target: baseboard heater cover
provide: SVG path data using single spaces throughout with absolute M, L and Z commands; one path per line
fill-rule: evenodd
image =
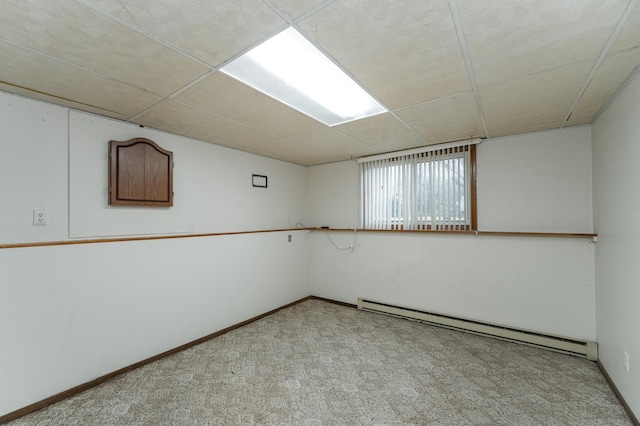
M 559 352 L 585 357 L 590 360 L 596 361 L 598 357 L 598 350 L 596 342 L 540 333 L 531 331 L 459 318 L 381 303 L 358 298 L 358 310 L 385 314 L 467 332 L 488 336 L 547 349 Z

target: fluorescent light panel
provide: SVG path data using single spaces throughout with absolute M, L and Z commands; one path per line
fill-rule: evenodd
M 329 126 L 335 125 L 386 112 L 385 108 L 374 99 L 321 52 L 292 27 L 290 27 L 226 65 L 220 71 L 268 95 Z

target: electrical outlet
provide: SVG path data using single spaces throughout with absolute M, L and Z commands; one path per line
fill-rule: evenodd
M 629 359 L 629 355 L 625 350 L 624 352 L 624 364 L 626 372 L 629 372 L 630 370 Z
M 288 236 L 288 242 L 292 242 L 292 236 L 290 233 Z
M 33 210 L 33 226 L 47 226 L 48 222 L 48 218 L 47 211 L 45 210 Z

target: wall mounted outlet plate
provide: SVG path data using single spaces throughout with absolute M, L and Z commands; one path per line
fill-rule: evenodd
M 47 226 L 48 222 L 48 215 L 46 210 L 33 210 L 33 226 Z

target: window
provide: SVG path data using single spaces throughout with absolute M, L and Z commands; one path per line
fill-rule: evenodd
M 360 159 L 361 193 L 361 217 L 363 229 L 413 230 L 477 230 L 476 214 L 475 143 L 462 146 L 427 148 L 388 155 Z

